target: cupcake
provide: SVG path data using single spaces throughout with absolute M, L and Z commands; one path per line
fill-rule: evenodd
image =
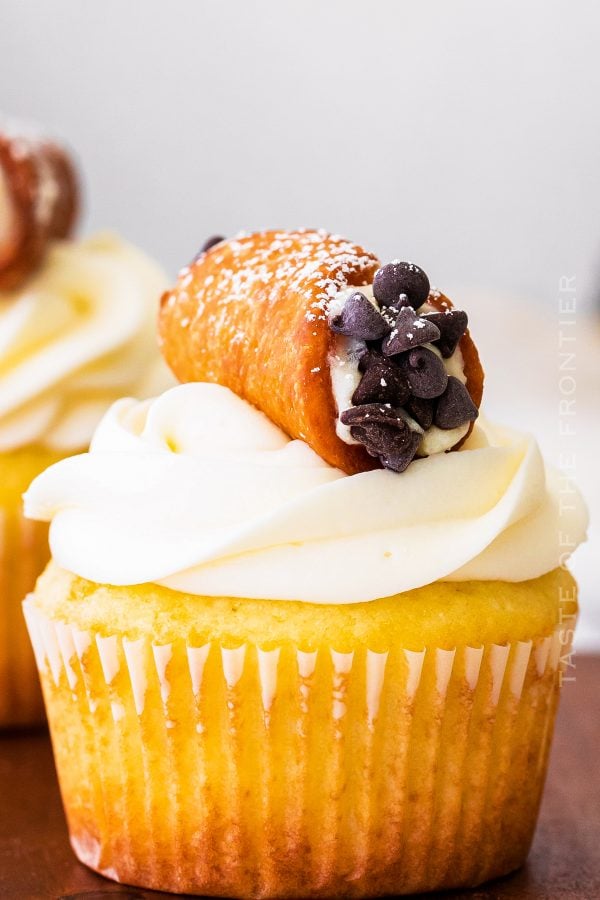
M 395 262 L 381 267 L 375 257 L 339 237 L 305 231 L 262 233 L 214 243 L 180 274 L 176 287 L 163 296 L 159 327 L 165 356 L 182 383 L 151 401 L 122 400 L 113 405 L 96 430 L 89 453 L 56 463 L 34 481 L 24 498 L 27 517 L 50 524 L 51 561 L 24 609 L 40 672 L 72 846 L 79 860 L 111 879 L 146 888 L 193 894 L 240 897 L 364 897 L 471 886 L 516 869 L 526 857 L 535 826 L 577 591 L 559 546 L 559 529 L 574 546 L 585 538 L 586 516 L 580 497 L 560 511 L 558 474 L 546 469 L 533 437 L 492 425 L 479 416 L 483 374 L 464 311 L 455 309 L 416 265 Z
M 3 131 L 0 135 L 0 437 L 0 727 L 35 722 L 43 716 L 43 705 L 31 648 L 22 619 L 21 602 L 48 561 L 47 526 L 23 519 L 21 495 L 34 477 L 60 458 L 86 450 L 95 426 L 114 400 L 124 393 L 135 392 L 145 397 L 167 386 L 170 378 L 158 354 L 153 354 L 154 307 L 165 283 L 165 275 L 143 253 L 109 233 L 80 242 L 69 239 L 77 207 L 77 182 L 72 162 L 58 144 Z

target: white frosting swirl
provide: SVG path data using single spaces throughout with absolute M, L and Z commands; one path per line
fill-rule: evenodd
M 0 294 L 0 453 L 34 443 L 62 452 L 73 452 L 87 446 L 100 417 L 118 397 L 131 393 L 147 397 L 173 383 L 156 349 L 155 318 L 159 298 L 166 285 L 166 275 L 140 251 L 108 233 L 82 242 L 57 242 L 50 249 L 41 270 L 16 292 Z
M 98 428 L 89 453 L 57 463 L 36 479 L 24 498 L 28 517 L 52 522 L 49 541 L 58 565 L 92 581 L 121 585 L 154 582 L 197 595 L 290 599 L 321 603 L 347 603 L 372 600 L 440 580 L 501 579 L 520 582 L 556 568 L 560 559 L 557 474 L 546 472 L 537 446 L 532 437 L 478 423 L 462 450 L 415 461 L 401 476 L 386 469 L 348 476 L 326 464 L 303 441 L 291 441 L 262 414 L 222 386 L 196 383 L 178 386 L 152 401 L 121 400 L 114 405 Z M 574 508 L 560 516 L 560 529 L 575 545 L 584 539 L 587 519 L 579 497 Z

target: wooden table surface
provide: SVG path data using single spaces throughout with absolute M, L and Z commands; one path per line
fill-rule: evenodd
M 575 681 L 565 683 L 546 790 L 535 840 L 527 865 L 515 874 L 473 891 L 450 892 L 443 896 L 449 900 L 501 900 L 505 898 L 557 900 L 564 898 L 592 900 L 600 895 L 600 657 L 587 657 L 576 655 L 576 670 L 570 672 Z M 111 895 L 138 900 L 174 896 L 120 886 L 97 876 L 77 862 L 70 849 L 55 776 L 48 736 L 44 731 L 5 734 L 0 736 L 0 899 L 28 900 L 100 900 Z

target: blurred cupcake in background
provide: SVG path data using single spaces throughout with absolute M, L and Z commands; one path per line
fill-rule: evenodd
M 21 495 L 33 478 L 55 460 L 86 450 L 94 428 L 112 401 L 126 393 L 144 397 L 161 390 L 170 382 L 168 372 L 155 349 L 155 310 L 166 279 L 160 268 L 140 251 L 113 234 L 102 234 L 80 242 L 71 238 L 79 206 L 79 186 L 75 165 L 64 148 L 22 127 L 0 126 L 0 727 L 31 723 L 42 718 L 43 708 L 32 654 L 22 619 L 21 600 L 33 586 L 48 558 L 46 525 L 26 521 L 21 514 Z

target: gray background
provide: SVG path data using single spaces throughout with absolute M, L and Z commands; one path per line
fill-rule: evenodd
M 186 261 L 206 233 L 270 225 L 321 224 L 359 239 L 385 256 L 403 255 L 421 262 L 452 292 L 467 283 L 521 292 L 544 301 L 564 271 L 577 271 L 583 298 L 600 297 L 600 128 L 599 6 L 592 2 L 413 2 L 338 0 L 291 2 L 211 2 L 207 0 L 38 0 L 3 0 L 0 16 L 0 99 L 6 112 L 39 119 L 68 138 L 83 160 L 88 180 L 89 221 L 117 227 L 175 269 Z
M 0 106 L 6 114 L 38 120 L 70 142 L 79 155 L 86 178 L 85 229 L 112 226 L 154 254 L 172 274 L 191 257 L 207 234 L 268 226 L 320 225 L 360 241 L 384 257 L 410 258 L 426 267 L 434 283 L 467 307 L 488 368 L 488 410 L 537 431 L 547 454 L 556 461 L 560 448 L 557 436 L 557 288 L 562 275 L 577 275 L 579 480 L 592 504 L 600 507 L 600 482 L 597 469 L 600 338 L 591 312 L 600 301 L 600 71 L 599 56 L 600 6 L 592 2 L 409 2 L 340 0 L 221 2 L 206 0 L 4 0 L 0 9 Z M 597 567 L 588 546 L 577 564 L 588 606 L 580 636 L 588 643 L 600 640 L 600 614 Z

